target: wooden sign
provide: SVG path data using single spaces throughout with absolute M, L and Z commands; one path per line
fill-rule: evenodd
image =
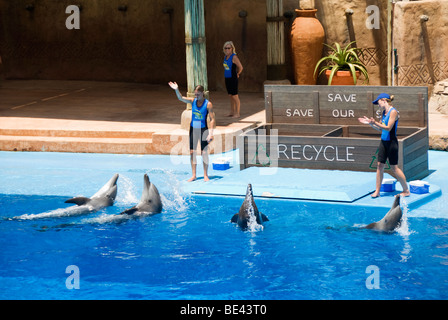
M 395 97 L 392 104 L 400 113 L 400 125 L 404 126 L 427 127 L 427 119 L 428 91 L 427 87 L 394 87 L 372 86 L 283 86 L 265 85 L 266 123 L 275 123 L 314 124 L 328 124 L 355 125 L 359 124 L 357 120 L 361 116 L 375 117 L 377 108 L 372 102 L 379 94 L 384 92 Z
M 399 143 L 399 164 L 408 180 L 419 179 L 428 174 L 428 157 L 427 100 L 427 87 L 386 87 L 364 86 L 277 86 L 266 85 L 265 92 L 266 120 L 267 124 L 245 133 L 243 139 L 244 145 L 240 150 L 240 161 L 242 169 L 249 166 L 269 166 L 320 169 L 366 171 L 376 170 L 378 149 L 380 141 L 380 133 L 369 126 L 360 124 L 357 119 L 364 116 L 377 117 L 378 107 L 372 104 L 377 95 L 384 92 L 394 96 L 393 106 L 399 111 L 400 117 L 397 135 Z

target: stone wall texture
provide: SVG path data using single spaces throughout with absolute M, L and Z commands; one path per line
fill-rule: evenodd
M 394 23 L 394 43 L 398 51 L 399 59 L 399 64 L 398 75 L 396 81 L 396 85 L 409 86 L 428 85 L 433 86 L 439 81 L 448 78 L 448 1 L 444 0 L 428 0 L 424 1 L 400 2 L 395 4 L 394 20 L 399 23 Z
M 318 16 L 321 20 L 327 35 L 327 44 L 338 42 L 342 44 L 346 44 L 352 41 L 356 41 L 356 46 L 362 50 L 364 56 L 363 61 L 368 68 L 371 85 L 387 85 L 387 0 L 349 1 L 327 0 L 325 1 L 316 1 L 316 6 L 320 12 Z M 375 19 L 378 20 L 378 28 L 366 26 L 366 21 L 371 14 L 365 11 L 370 4 L 378 7 L 379 17 Z M 346 11 L 354 13 L 347 15 Z

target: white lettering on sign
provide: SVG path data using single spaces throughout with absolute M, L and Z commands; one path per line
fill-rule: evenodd
M 343 94 L 335 93 L 337 94 L 329 93 L 328 96 L 328 101 L 331 102 L 350 102 L 357 103 L 356 94 Z
M 286 110 L 286 116 L 291 117 L 297 116 L 302 117 L 313 117 L 313 109 L 293 109 L 289 108 L 287 109 Z
M 277 149 L 278 153 L 278 159 L 283 158 L 295 160 L 301 160 L 314 161 L 323 160 L 331 162 L 335 161 L 338 162 L 353 162 L 355 161 L 353 152 L 356 147 L 352 147 L 346 146 L 346 147 L 326 145 L 328 146 L 303 145 L 291 145 L 279 144 Z
M 335 102 L 352 103 L 356 103 L 357 101 L 357 96 L 355 93 L 349 94 L 331 93 L 327 94 L 328 102 Z M 332 116 L 335 118 L 353 118 L 355 117 L 354 110 L 348 109 L 333 109 L 332 112 Z
M 340 109 L 334 109 L 332 112 L 332 116 L 336 118 L 340 118 L 355 117 L 354 112 L 354 110 Z

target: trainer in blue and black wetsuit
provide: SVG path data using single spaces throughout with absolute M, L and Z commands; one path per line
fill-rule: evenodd
M 227 116 L 236 118 L 240 117 L 240 102 L 238 94 L 238 80 L 240 75 L 243 70 L 243 67 L 239 59 L 236 54 L 234 45 L 232 41 L 227 41 L 223 47 L 223 51 L 225 56 L 223 61 L 224 73 L 226 88 L 230 98 L 230 102 L 231 106 L 230 112 Z
M 209 112 L 207 107 L 209 102 L 206 98 L 201 102 L 198 101 L 198 98 L 195 98 L 192 103 L 192 119 L 190 125 L 189 135 L 190 141 L 190 150 L 196 150 L 199 140 L 201 143 L 201 151 L 204 151 L 207 146 L 209 142 L 205 139 L 201 139 L 201 137 L 207 137 L 208 133 L 207 118 Z M 203 87 L 201 91 L 203 92 Z
M 381 132 L 381 140 L 378 153 L 378 162 L 376 180 L 376 190 L 371 196 L 375 198 L 380 196 L 380 191 L 386 162 L 388 159 L 391 168 L 395 176 L 402 186 L 403 189 L 402 196 L 409 196 L 410 194 L 404 173 L 398 166 L 398 158 L 399 148 L 397 136 L 397 129 L 399 118 L 399 113 L 391 104 L 394 97 L 382 92 L 373 103 L 374 104 L 379 105 L 382 116 L 381 123 L 377 122 L 374 118 L 359 118 L 359 121 L 363 123 L 368 124 L 373 128 Z
M 197 86 L 194 91 L 195 97 L 191 98 L 182 96 L 179 90 L 176 82 L 169 82 L 169 86 L 174 90 L 179 100 L 185 103 L 192 103 L 192 118 L 189 131 L 190 145 L 190 158 L 192 170 L 192 176 L 188 181 L 192 181 L 196 180 L 196 151 L 198 143 L 200 140 L 203 161 L 204 175 L 204 181 L 209 181 L 208 172 L 208 168 L 209 160 L 207 146 L 213 139 L 213 129 L 215 125 L 215 116 L 212 104 L 204 95 L 204 87 L 200 85 Z M 207 121 L 208 116 L 210 119 L 210 128 L 208 128 Z

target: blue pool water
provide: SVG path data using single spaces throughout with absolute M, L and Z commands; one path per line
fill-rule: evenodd
M 85 154 L 13 153 L 0 152 L 2 185 L 0 189 L 0 280 L 1 286 L 0 299 L 448 299 L 448 212 L 445 206 L 447 195 L 407 214 L 403 226 L 394 234 L 383 234 L 358 228 L 383 217 L 384 211 L 352 205 L 256 198 L 257 207 L 270 218 L 261 231 L 244 232 L 229 222 L 232 215 L 238 211 L 243 199 L 239 197 L 192 196 L 183 192 L 182 183 L 190 174 L 188 162 L 173 164 L 164 156 L 91 155 Z M 92 214 L 72 217 L 63 214 L 71 205 L 63 203 L 67 198 L 77 195 L 92 196 L 115 173 L 119 173 L 118 193 L 115 205 Z M 141 194 L 144 172 L 157 185 L 164 203 L 163 213 L 149 217 L 122 220 L 117 214 L 137 203 Z M 65 271 L 69 265 L 79 268 L 79 289 L 67 289 L 66 282 L 71 273 Z M 443 187 L 442 178 L 435 172 L 430 178 Z M 430 157 L 441 163 L 440 159 L 442 153 L 432 153 Z M 377 284 L 380 289 L 369 289 L 365 282 Z M 372 275 L 379 275 L 372 283 Z

